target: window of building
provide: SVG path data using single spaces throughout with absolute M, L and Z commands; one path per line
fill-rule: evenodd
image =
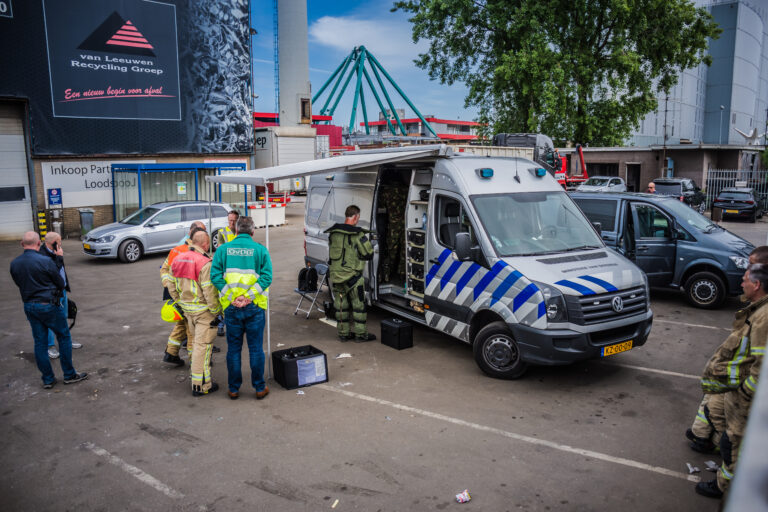
M 18 186 L 16 187 L 0 187 L 0 202 L 22 201 L 26 199 L 26 192 L 24 186 Z

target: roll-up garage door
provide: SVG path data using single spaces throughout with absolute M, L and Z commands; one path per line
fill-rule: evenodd
M 0 220 L 0 239 L 19 239 L 24 232 L 34 229 L 33 217 L 32 213 L 23 127 L 23 105 L 11 103 L 0 103 Z

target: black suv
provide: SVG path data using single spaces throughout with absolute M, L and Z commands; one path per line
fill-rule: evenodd
M 694 180 L 687 178 L 659 178 L 654 180 L 656 194 L 676 197 L 700 213 L 704 212 L 706 208 L 706 196 L 697 185 Z

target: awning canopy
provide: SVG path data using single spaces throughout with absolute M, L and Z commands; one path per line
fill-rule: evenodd
M 365 167 L 429 157 L 450 156 L 452 150 L 445 145 L 427 145 L 425 146 L 413 146 L 389 149 L 357 151 L 340 156 L 276 166 L 224 175 L 206 177 L 207 182 L 262 186 L 269 181 L 321 174 L 331 174 L 349 171 Z

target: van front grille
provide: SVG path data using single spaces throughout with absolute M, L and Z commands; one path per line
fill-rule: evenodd
M 590 325 L 630 317 L 644 312 L 647 307 L 647 299 L 645 289 L 643 286 L 602 294 L 583 296 L 565 296 L 568 311 L 569 321 L 579 325 Z M 614 302 L 615 297 L 620 297 L 621 307 L 620 311 L 615 311 Z

